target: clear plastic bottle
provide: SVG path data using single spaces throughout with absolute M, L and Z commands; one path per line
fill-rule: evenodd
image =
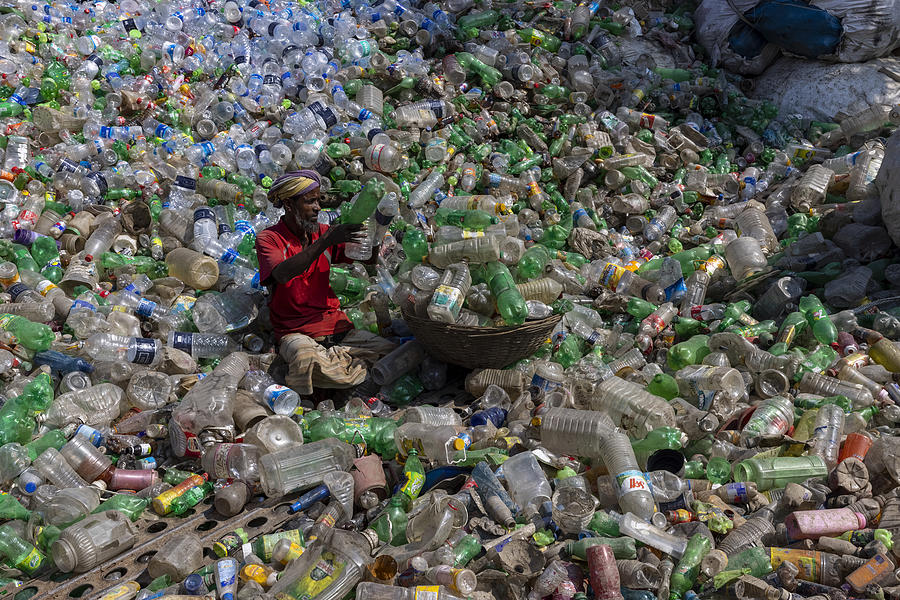
M 756 443 L 757 439 L 762 436 L 772 436 L 786 433 L 793 424 L 794 418 L 793 403 L 787 398 L 780 396 L 775 396 L 764 401 L 755 411 L 741 432 L 741 442 L 746 446 Z
M 158 363 L 162 358 L 162 345 L 160 341 L 149 338 L 138 338 L 122 336 L 109 333 L 93 335 L 85 341 L 84 352 L 95 360 L 108 361 L 125 361 L 136 364 L 151 365 Z
M 830 472 L 837 464 L 844 424 L 844 409 L 835 404 L 827 404 L 818 409 L 810 447 L 810 452 L 822 457 Z
M 617 493 L 620 507 L 627 513 L 631 513 L 648 522 L 656 511 L 656 506 L 648 483 L 636 460 L 629 438 L 625 434 L 618 431 L 614 431 L 605 437 L 601 445 L 602 457 L 609 473 L 610 480 Z
M 500 239 L 493 236 L 486 236 L 467 239 L 451 243 L 433 247 L 428 255 L 429 262 L 436 267 L 444 269 L 455 263 L 465 260 L 470 264 L 495 262 L 500 260 Z
M 798 385 L 798 389 L 802 392 L 812 393 L 828 397 L 828 396 L 843 395 L 850 399 L 853 404 L 853 408 L 857 410 L 872 406 L 874 399 L 870 391 L 862 385 L 841 380 L 817 373 L 808 372 L 803 375 Z
M 464 440 L 459 437 L 462 427 L 447 425 L 437 426 L 430 423 L 403 423 L 394 433 L 394 440 L 400 456 L 406 456 L 413 448 L 422 456 L 439 464 L 450 464 L 454 457 L 455 451 L 464 449 Z
M 260 482 L 264 493 L 271 498 L 311 487 L 322 482 L 325 474 L 337 470 L 348 471 L 357 455 L 355 448 L 340 440 L 330 438 L 263 455 L 260 461 Z
M 377 143 L 369 146 L 364 153 L 365 164 L 369 168 L 382 173 L 392 173 L 398 170 L 403 166 L 404 160 L 402 152 L 392 144 L 388 143 Z
M 448 323 L 455 323 L 459 316 L 463 303 L 471 285 L 472 279 L 467 264 L 463 263 L 456 263 L 448 266 L 435 290 L 427 309 L 428 316 L 433 320 Z
M 834 180 L 834 172 L 818 163 L 810 167 L 795 186 L 791 195 L 791 204 L 796 210 L 804 212 L 815 206 L 823 203 L 828 189 Z
M 541 416 L 541 444 L 547 449 L 560 454 L 594 458 L 602 456 L 601 452 L 603 439 L 615 430 L 615 426 L 608 416 L 602 412 L 578 410 L 565 408 L 552 408 Z
M 739 526 L 734 528 L 716 547 L 730 557 L 750 547 L 764 545 L 768 537 L 775 533 L 773 522 L 774 513 L 769 508 L 763 508 L 752 517 Z
M 126 516 L 119 511 L 109 510 L 88 516 L 83 520 L 65 529 L 57 540 L 51 545 L 51 553 L 55 564 L 62 572 L 85 572 L 119 555 L 133 546 L 137 540 L 137 533 Z
M 52 447 L 47 449 L 33 461 L 33 465 L 41 474 L 46 480 L 61 488 L 74 488 L 87 487 L 87 483 L 79 476 L 60 453 L 59 451 Z
M 112 472 L 113 466 L 109 458 L 98 450 L 86 437 L 77 434 L 63 446 L 59 452 L 73 468 L 78 475 L 88 482 L 92 482 L 102 479 L 107 481 Z
M 754 237 L 739 237 L 727 245 L 725 249 L 725 258 L 734 278 L 740 281 L 763 270 L 768 264 L 759 241 Z
M 515 455 L 503 463 L 503 474 L 512 499 L 523 509 L 529 505 L 540 506 L 543 502 L 551 500 L 552 490 L 541 467 L 533 453 L 529 451 Z
M 621 534 L 632 538 L 672 556 L 673 558 L 680 559 L 687 546 L 687 538 L 671 534 L 649 522 L 649 518 L 643 519 L 634 514 L 617 515 L 612 512 L 612 516 L 618 520 Z
M 181 280 L 187 285 L 199 290 L 210 289 L 219 279 L 219 267 L 216 260 L 188 248 L 176 248 L 167 253 L 165 259 L 170 275 Z
M 229 335 L 217 333 L 198 333 L 170 331 L 167 337 L 167 346 L 186 352 L 194 358 L 221 358 L 239 349 L 239 345 Z
M 639 438 L 643 438 L 651 431 L 660 427 L 676 427 L 674 409 L 661 398 L 650 393 L 642 386 L 612 375 L 597 386 L 597 394 L 591 399 L 592 409 L 607 413 L 616 426 L 622 426 L 625 421 L 629 424 L 629 433 Z

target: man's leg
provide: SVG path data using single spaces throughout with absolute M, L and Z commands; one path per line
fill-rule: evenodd
M 351 356 L 373 363 L 382 357 L 388 354 L 398 346 L 390 341 L 367 330 L 354 329 L 349 331 L 339 344 L 340 347 L 345 347 Z
M 348 388 L 360 384 L 365 378 L 367 370 L 363 361 L 352 356 L 348 348 L 337 346 L 327 349 L 311 338 L 302 334 L 290 334 L 281 339 L 280 354 L 288 364 L 288 373 L 285 379 L 286 384 L 301 395 L 311 395 L 314 388 Z

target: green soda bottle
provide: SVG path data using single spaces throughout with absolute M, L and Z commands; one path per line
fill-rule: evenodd
M 364 293 L 367 286 L 366 282 L 351 275 L 348 270 L 338 266 L 332 265 L 329 275 L 329 282 L 335 294 L 339 294 L 354 297 L 360 296 Z
M 793 340 L 809 325 L 806 319 L 802 312 L 796 311 L 787 315 L 781 325 L 774 344 L 768 351 L 775 356 L 780 356 L 787 353 Z
M 568 555 L 586 561 L 586 550 L 592 546 L 605 544 L 610 546 L 616 559 L 621 560 L 632 559 L 636 558 L 636 543 L 634 539 L 630 537 L 625 536 L 616 538 L 606 537 L 590 537 L 575 541 L 568 542 L 565 547 Z
M 49 349 L 55 337 L 49 326 L 39 323 L 35 323 L 21 316 L 6 314 L 0 314 L 0 328 L 15 336 L 18 343 L 31 350 L 38 352 Z
M 810 372 L 821 373 L 837 358 L 837 353 L 833 348 L 823 345 L 817 345 L 812 351 L 805 356 L 798 366 L 797 372 L 794 377 L 795 381 L 799 381 L 805 373 Z
M 26 385 L 23 394 L 10 400 L 0 408 L 0 445 L 15 441 L 23 444 L 29 441 L 36 425 L 35 416 L 49 407 L 53 399 L 53 388 L 48 374 L 42 373 Z
M 629 297 L 628 302 L 626 307 L 626 311 L 637 319 L 642 320 L 654 312 L 658 307 L 644 299 L 633 297 Z
M 525 28 L 516 33 L 522 41 L 531 45 L 540 47 L 549 52 L 554 53 L 560 49 L 562 42 L 559 38 L 553 35 L 534 28 Z
M 150 503 L 150 499 L 135 497 L 137 496 L 126 494 L 116 494 L 99 505 L 92 513 L 97 513 L 109 510 L 118 510 L 128 517 L 132 522 L 136 522 Z
M 12 244 L 13 252 L 13 256 L 12 260 L 20 271 L 25 270 L 29 270 L 36 273 L 40 273 L 40 268 L 27 248 L 19 244 Z
M 36 239 L 31 248 L 31 253 L 38 265 L 43 265 L 40 272 L 45 277 L 50 281 L 57 284 L 62 278 L 64 272 L 60 265 L 59 254 L 56 242 L 53 238 L 47 236 L 43 236 Z
M 488 286 L 496 302 L 498 311 L 507 325 L 519 325 L 524 323 L 528 310 L 524 299 L 516 286 L 512 276 L 505 264 L 498 262 L 492 262 L 484 265 Z
M 686 592 L 692 588 L 699 572 L 701 562 L 704 556 L 709 553 L 711 546 L 710 538 L 698 532 L 690 538 L 682 556 L 672 573 L 670 580 L 670 600 L 676 600 L 682 597 Z
M 402 478 L 403 482 L 398 492 L 403 498 L 404 503 L 408 508 L 418 498 L 422 490 L 425 480 L 425 471 L 416 449 L 413 448 L 408 451 L 404 465 Z
M 517 270 L 520 279 L 525 280 L 533 279 L 541 275 L 551 259 L 550 251 L 545 247 L 539 244 L 535 244 L 526 250 L 521 257 L 518 263 Z
M 173 499 L 171 506 L 171 514 L 178 516 L 182 515 L 190 509 L 198 504 L 205 498 L 214 492 L 214 482 L 207 481 L 202 484 L 195 486 L 189 489 L 182 494 Z
M 341 223 L 352 224 L 361 224 L 374 213 L 376 207 L 385 193 L 385 184 L 380 180 L 376 178 L 372 178 L 365 185 L 348 211 L 341 214 Z
M 490 226 L 499 222 L 498 218 L 480 210 L 455 210 L 440 208 L 436 211 L 435 217 L 436 225 L 441 226 L 450 225 L 473 231 L 482 231 Z
M 606 511 L 600 510 L 595 513 L 587 527 L 591 530 L 603 536 L 612 537 L 618 537 L 621 535 L 618 521 L 609 515 Z
M 676 344 L 669 349 L 666 357 L 669 368 L 675 371 L 690 365 L 699 364 L 711 351 L 708 345 L 709 336 L 703 335 L 696 335 L 688 340 Z
M 647 386 L 647 391 L 654 395 L 659 396 L 669 401 L 678 396 L 679 392 L 678 386 L 676 380 L 672 376 L 665 373 L 659 373 L 655 375 Z
M 553 360 L 567 369 L 584 356 L 584 345 L 581 339 L 575 335 L 567 335 L 553 355 Z
M 767 548 L 761 547 L 753 547 L 740 552 L 730 557 L 727 566 L 727 570 L 739 571 L 745 569 L 749 569 L 752 576 L 761 577 L 773 571 L 770 552 Z
M 32 576 L 41 570 L 45 563 L 46 556 L 35 547 L 18 536 L 13 528 L 5 524 L 0 527 L 0 552 L 6 560 L 6 564 Z
M 28 443 L 24 446 L 32 461 L 34 460 L 47 449 L 52 447 L 58 450 L 68 441 L 64 431 L 56 429 L 48 432 L 39 438 Z
M 428 245 L 426 235 L 422 230 L 412 227 L 407 227 L 404 232 L 401 244 L 406 255 L 407 261 L 413 264 L 418 264 L 423 262 L 428 253 Z
M 26 521 L 31 517 L 31 512 L 27 509 L 13 496 L 9 494 L 2 494 L 0 497 L 0 519 L 7 520 L 19 520 Z
M 383 512 L 373 521 L 369 528 L 377 533 L 380 541 L 393 546 L 399 546 L 407 543 L 406 532 L 406 528 L 408 521 L 408 516 L 404 507 L 404 499 L 400 496 L 394 496 L 389 501 Z
M 363 439 L 367 447 L 382 456 L 391 456 L 395 452 L 394 433 L 397 427 L 397 422 L 392 419 L 374 417 L 362 418 L 320 417 L 310 423 L 308 431 L 304 432 L 304 437 L 311 441 L 316 441 L 328 438 L 337 438 L 349 443 Z
M 498 12 L 494 10 L 487 10 L 481 12 L 471 13 L 457 19 L 457 24 L 461 29 L 476 28 L 483 28 L 495 24 L 500 16 Z
M 801 298 L 800 305 L 800 310 L 806 318 L 817 341 L 822 344 L 833 345 L 837 343 L 837 330 L 834 324 L 828 316 L 826 311 L 820 300 L 815 295 L 808 295 Z
M 456 568 L 461 568 L 482 552 L 482 545 L 478 537 L 472 533 L 462 538 L 457 543 L 452 549 L 452 553 L 454 558 L 452 566 Z
M 388 392 L 388 398 L 391 404 L 397 406 L 404 406 L 408 404 L 424 391 L 424 387 L 418 377 L 413 374 L 408 373 L 395 381 L 391 386 Z

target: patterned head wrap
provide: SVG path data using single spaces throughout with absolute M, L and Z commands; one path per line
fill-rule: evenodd
M 321 182 L 319 173 L 312 170 L 302 170 L 286 173 L 278 177 L 273 183 L 268 192 L 268 199 L 275 207 L 281 207 L 284 201 L 292 197 L 304 195 L 319 189 Z

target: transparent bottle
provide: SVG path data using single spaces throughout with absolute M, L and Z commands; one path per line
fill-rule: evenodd
M 761 437 L 779 435 L 787 432 L 794 423 L 794 414 L 793 403 L 787 398 L 780 396 L 775 396 L 764 401 L 755 411 L 741 432 L 741 442 L 746 446 L 753 444 Z
M 729 557 L 750 547 L 764 545 L 769 537 L 775 533 L 773 522 L 774 513 L 768 507 L 759 511 L 752 517 L 739 526 L 735 528 L 717 545 L 717 549 L 721 550 Z
M 637 462 L 628 436 L 616 430 L 605 437 L 601 445 L 602 456 L 607 468 L 611 482 L 616 491 L 621 509 L 627 513 L 631 513 L 648 522 L 656 511 L 656 506 L 648 483 Z
M 253 393 L 261 404 L 279 415 L 292 415 L 300 403 L 299 394 L 290 388 L 276 383 L 272 376 L 264 371 L 252 370 L 246 374 L 241 384 L 243 388 Z
M 330 438 L 286 449 L 273 453 L 263 455 L 260 461 L 260 482 L 264 493 L 269 497 L 276 497 L 295 491 L 306 489 L 322 482 L 325 474 L 335 470 L 348 471 L 357 455 L 354 447 L 340 440 Z
M 874 399 L 870 391 L 862 385 L 841 380 L 814 372 L 808 372 L 803 375 L 798 385 L 798 389 L 802 392 L 812 393 L 828 397 L 828 396 L 843 395 L 851 400 L 853 408 L 857 410 L 874 405 Z
M 810 167 L 796 184 L 791 194 L 791 204 L 795 210 L 804 212 L 815 206 L 823 203 L 828 189 L 834 180 L 834 171 L 816 163 Z
M 211 476 L 220 479 L 235 479 L 250 482 L 257 482 L 259 478 L 259 466 L 260 452 L 258 447 L 252 444 L 241 443 L 241 444 L 224 443 L 211 446 L 204 451 L 201 461 L 202 469 Z
M 79 476 L 63 457 L 57 449 L 51 447 L 47 449 L 33 461 L 33 465 L 41 474 L 46 480 L 61 488 L 72 488 L 87 487 L 87 483 Z
M 837 464 L 844 424 L 844 409 L 835 404 L 827 404 L 818 409 L 812 437 L 810 441 L 810 452 L 821 457 L 831 472 Z
M 226 334 L 218 333 L 197 333 L 174 331 L 169 331 L 167 338 L 167 346 L 186 352 L 194 358 L 221 358 L 239 349 L 239 344 Z
M 165 259 L 170 276 L 176 277 L 189 286 L 198 290 L 208 289 L 215 285 L 219 277 L 219 269 L 218 262 L 212 258 L 188 248 L 176 248 L 167 253 Z
M 616 426 L 622 426 L 626 421 L 629 425 L 629 433 L 639 438 L 643 438 L 652 430 L 661 427 L 675 427 L 675 418 L 674 409 L 661 398 L 650 393 L 642 386 L 613 375 L 598 385 L 596 394 L 591 400 L 592 409 L 607 413 Z
M 433 320 L 448 323 L 455 323 L 458 318 L 466 296 L 472 283 L 472 278 L 466 263 L 456 263 L 448 266 L 435 290 L 427 309 L 428 316 Z
M 727 245 L 725 249 L 725 258 L 733 277 L 739 281 L 763 270 L 768 264 L 759 241 L 753 237 L 747 236 L 738 238 Z
M 137 540 L 137 534 L 127 517 L 119 511 L 109 510 L 88 516 L 83 520 L 65 529 L 57 540 L 51 545 L 51 553 L 55 564 L 62 572 L 85 572 L 117 556 L 132 547 Z
M 512 498 L 519 506 L 523 508 L 529 505 L 540 506 L 543 502 L 551 500 L 552 490 L 541 467 L 531 451 L 515 455 L 503 463 L 503 472 L 507 487 Z

